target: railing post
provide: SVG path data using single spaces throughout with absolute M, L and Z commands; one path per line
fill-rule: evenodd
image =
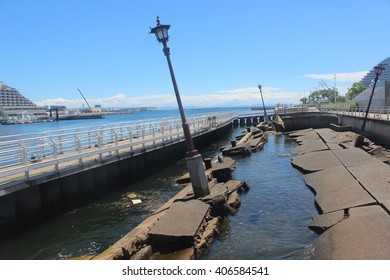
M 133 146 L 132 141 L 133 143 L 132 130 L 130 125 L 128 128 L 127 126 L 129 138 L 130 150 L 132 154 L 133 152 Z
M 57 145 L 52 137 L 49 138 L 53 146 L 53 153 L 54 159 L 57 159 L 58 154 Z M 59 172 L 58 163 L 57 161 L 54 166 L 56 174 L 57 173 Z
M 170 135 L 170 142 L 172 142 L 172 138 L 173 140 L 172 135 L 172 124 L 170 121 L 169 125 Z
M 44 146 L 45 142 L 45 132 L 43 132 L 41 138 L 40 137 L 39 142 L 40 148 L 41 158 L 44 158 L 45 156 L 45 150 Z
M 28 159 L 27 150 L 24 144 L 23 140 L 20 140 L 19 142 L 21 153 L 21 159 L 23 163 L 23 165 L 28 166 Z M 25 172 L 25 181 L 28 181 L 29 179 L 29 170 L 27 167 L 27 170 Z
M 76 151 L 78 151 L 78 154 L 81 155 L 81 142 L 78 135 L 76 134 L 75 133 L 76 145 Z M 79 156 L 79 165 L 82 165 L 82 158 L 83 157 Z
M 145 141 L 144 143 L 145 137 L 145 124 L 143 124 L 142 127 L 142 137 L 143 145 L 143 149 L 145 149 Z
M 101 163 L 102 159 L 102 155 L 101 148 L 103 144 L 102 138 L 102 134 L 100 129 L 99 133 L 97 133 L 97 137 L 98 143 L 97 142 L 99 153 L 99 160 Z
M 114 136 L 114 144 L 115 142 L 116 152 L 117 156 L 119 156 L 118 140 L 118 135 L 115 130 L 113 130 Z
M 61 131 L 58 138 L 59 140 L 59 148 L 60 146 L 59 153 L 62 154 L 63 154 L 62 138 L 63 131 Z
M 91 132 L 92 131 L 88 130 L 88 147 L 91 148 L 92 147 L 91 140 Z
M 156 147 L 155 134 L 155 130 L 154 126 L 152 126 L 152 130 L 153 144 L 154 149 Z

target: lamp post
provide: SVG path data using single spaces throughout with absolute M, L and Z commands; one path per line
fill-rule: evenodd
M 370 97 L 367 107 L 365 115 L 362 126 L 360 131 L 360 135 L 357 136 L 355 140 L 354 145 L 356 147 L 360 147 L 363 145 L 364 141 L 364 136 L 363 136 L 365 128 L 366 121 L 368 117 L 369 111 L 374 93 L 375 88 L 379 77 L 385 68 L 380 64 L 378 64 L 378 65 L 374 67 L 375 75 L 374 82 Z
M 202 158 L 198 151 L 195 149 L 189 126 L 187 122 L 182 103 L 177 84 L 171 61 L 170 56 L 170 48 L 166 45 L 169 39 L 168 32 L 170 25 L 162 25 L 160 22 L 159 17 L 157 17 L 157 27 L 151 28 L 150 33 L 156 35 L 157 41 L 163 44 L 163 52 L 166 57 L 171 77 L 180 114 L 182 122 L 182 126 L 187 147 L 186 160 L 187 166 L 189 173 L 194 194 L 197 197 L 207 196 L 210 192 L 208 186 L 208 182 L 204 170 Z
M 264 103 L 262 91 L 262 87 L 259 83 L 258 87 L 260 91 L 262 101 L 264 113 L 264 122 L 267 123 L 269 122 L 268 115 L 267 117 L 266 109 Z

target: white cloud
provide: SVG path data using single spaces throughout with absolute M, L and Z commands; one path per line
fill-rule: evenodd
M 209 93 L 194 95 L 181 95 L 182 101 L 184 106 L 212 107 L 252 106 L 261 103 L 261 97 L 258 87 L 247 87 L 228 90 L 221 90 L 213 93 Z M 98 104 L 103 106 L 103 108 L 118 107 L 141 107 L 145 106 L 162 107 L 176 107 L 177 103 L 174 95 L 166 94 L 157 95 L 135 96 L 128 97 L 123 92 L 109 97 L 103 98 L 88 99 L 88 103 L 92 106 Z M 278 88 L 267 87 L 263 87 L 262 91 L 265 104 L 290 103 L 297 103 L 299 94 L 300 93 L 284 91 Z M 79 108 L 86 105 L 84 99 L 77 99 L 73 100 L 61 98 L 56 98 L 34 102 L 39 105 L 64 105 L 68 108 Z
M 336 74 L 336 81 L 341 82 L 355 82 L 361 80 L 368 71 L 358 71 L 360 72 L 342 73 L 320 74 L 308 74 L 304 75 L 304 78 L 314 79 L 325 80 L 329 80 L 333 81 L 334 79 L 334 74 Z

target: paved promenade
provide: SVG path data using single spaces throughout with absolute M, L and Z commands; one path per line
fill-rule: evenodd
M 305 173 L 304 178 L 307 185 L 312 188 L 316 196 L 315 202 L 320 214 L 313 219 L 310 228 L 322 233 L 315 242 L 313 255 L 315 259 L 390 259 L 390 171 L 389 158 L 381 152 L 380 147 L 365 148 L 367 151 L 353 147 L 355 135 L 351 132 L 336 132 L 330 129 L 309 129 L 291 133 L 290 136 L 295 137 L 300 144 L 294 151 L 297 155 L 292 161 L 293 165 Z

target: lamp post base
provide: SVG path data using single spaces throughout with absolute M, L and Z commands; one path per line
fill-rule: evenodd
M 186 161 L 188 170 L 189 173 L 192 186 L 195 197 L 201 197 L 206 196 L 211 193 L 208 187 L 208 182 L 206 177 L 204 168 L 202 158 L 200 154 L 194 156 L 186 157 Z
M 362 147 L 364 144 L 364 136 L 360 135 L 356 136 L 354 143 L 354 147 Z

